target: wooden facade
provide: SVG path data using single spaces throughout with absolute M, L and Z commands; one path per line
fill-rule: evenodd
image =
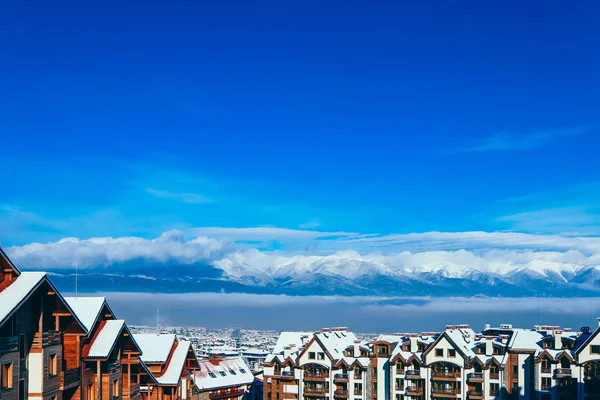
M 84 326 L 79 317 L 59 293 L 44 273 L 20 272 L 0 248 L 0 289 L 13 304 L 7 315 L 0 322 L 0 399 L 7 400 L 184 400 L 190 388 L 188 373 L 198 368 L 198 363 L 192 350 L 183 367 L 178 385 L 159 385 L 153 375 L 161 376 L 167 366 L 146 366 L 140 358 L 141 351 L 125 324 L 106 357 L 90 357 L 87 352 L 107 321 L 116 320 L 105 301 L 91 326 Z

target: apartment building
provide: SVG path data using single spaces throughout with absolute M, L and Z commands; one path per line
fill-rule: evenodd
M 360 341 L 354 333 L 348 332 L 346 328 L 330 328 L 317 333 L 297 332 L 286 332 L 282 333 L 275 347 L 274 354 L 270 355 L 264 364 L 265 400 L 294 399 L 351 399 L 358 400 L 371 399 L 373 391 L 377 389 L 377 382 L 373 381 L 374 373 L 367 344 Z
M 140 338 L 139 344 L 123 320 L 118 320 L 103 297 L 62 297 L 45 272 L 21 272 L 0 248 L 0 400 L 186 400 L 192 384 L 192 373 L 198 370 L 199 364 L 189 342 L 176 340 L 173 335 L 157 335 L 152 339 Z M 154 359 L 156 351 L 161 354 L 160 359 Z
M 514 328 L 508 324 L 497 327 L 484 326 L 482 331 L 476 332 L 467 325 L 447 325 L 443 331 L 381 335 L 375 340 L 364 342 L 357 340 L 355 335 L 342 328 L 325 329 L 317 333 L 295 332 L 283 332 L 273 352 L 264 364 L 265 384 L 265 400 L 293 399 L 312 400 L 350 399 L 413 400 L 468 399 L 481 400 L 503 399 L 536 400 L 600 400 L 600 319 L 599 326 L 593 331 L 587 326 L 575 331 L 568 328 L 542 325 L 529 329 Z

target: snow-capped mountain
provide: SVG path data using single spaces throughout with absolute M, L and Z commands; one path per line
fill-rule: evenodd
M 474 268 L 454 262 L 450 263 L 408 265 L 384 259 L 359 259 L 356 254 L 345 253 L 329 257 L 299 257 L 282 258 L 261 268 L 260 264 L 240 262 L 234 258 L 213 263 L 167 264 L 139 260 L 107 267 L 79 269 L 79 288 L 85 291 L 108 291 L 205 292 L 214 291 L 303 295 L 348 295 L 409 296 L 525 296 L 534 295 L 575 297 L 600 294 L 600 266 L 546 265 L 538 263 L 502 268 L 492 265 L 488 268 Z M 53 269 L 52 278 L 66 291 L 74 284 L 74 272 L 72 268 Z

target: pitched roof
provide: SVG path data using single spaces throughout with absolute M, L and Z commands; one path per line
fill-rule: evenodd
M 176 339 L 175 334 L 134 334 L 133 336 L 135 341 L 136 341 L 142 352 L 141 358 L 143 362 L 156 363 L 165 363 L 168 359 Z
M 162 385 L 177 385 L 181 377 L 182 371 L 186 361 L 188 353 L 191 347 L 191 342 L 187 341 L 179 341 L 176 346 L 163 374 L 159 376 L 156 376 L 156 381 Z
M 284 353 L 284 348 L 293 345 L 298 349 L 299 349 L 308 343 L 308 342 L 313 335 L 313 332 L 282 332 L 279 337 L 273 351 L 274 354 L 280 353 Z
M 0 292 L 0 326 L 7 320 L 17 308 L 28 299 L 32 292 L 40 286 L 42 282 L 47 281 L 47 277 L 45 273 L 41 272 L 23 272 L 12 284 Z
M 13 263 L 2 249 L 0 246 L 0 264 L 4 263 L 5 264 L 9 266 L 15 273 L 18 276 L 22 275 L 21 274 L 20 270 Z
M 208 360 L 200 362 L 200 371 L 194 372 L 194 383 L 199 391 L 204 391 L 228 387 L 235 387 L 249 384 L 254 381 L 254 376 L 250 371 L 250 369 L 240 356 L 233 358 L 228 358 L 217 360 Z
M 84 356 L 91 358 L 107 358 L 113 350 L 120 335 L 125 326 L 124 320 L 109 320 L 103 322 L 99 332 L 92 342 L 86 355 Z
M 65 300 L 81 321 L 88 333 L 89 333 L 101 312 L 106 300 L 105 297 L 65 297 Z

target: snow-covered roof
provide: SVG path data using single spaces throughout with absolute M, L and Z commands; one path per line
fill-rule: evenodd
M 134 334 L 133 336 L 135 341 L 136 341 L 142 352 L 141 358 L 143 362 L 150 363 L 162 363 L 166 362 L 172 349 L 176 339 L 175 334 Z
M 20 276 L 10 285 L 0 292 L 0 325 L 2 325 L 7 318 L 25 301 L 29 298 L 30 294 L 46 279 L 46 273 L 42 272 L 22 272 Z
M 105 297 L 65 297 L 65 300 L 80 320 L 89 334 L 100 313 L 105 302 Z
M 284 352 L 284 348 L 290 346 L 294 345 L 298 349 L 302 348 L 313 336 L 314 332 L 282 332 L 279 337 L 273 350 L 275 354 Z
M 125 325 L 125 320 L 108 320 L 102 325 L 97 335 L 92 342 L 87 354 L 86 357 L 95 358 L 106 358 L 109 356 L 117 341 L 121 332 Z
M 334 359 L 338 359 L 344 355 L 344 351 L 348 346 L 353 345 L 356 340 L 358 340 L 355 334 L 351 332 L 343 331 L 330 331 L 328 332 L 322 332 L 315 334 L 315 335 Z
M 526 349 L 533 350 L 537 353 L 542 351 L 542 346 L 541 348 L 540 343 L 544 335 L 542 332 L 531 329 L 513 329 L 513 334 L 510 341 L 509 346 L 512 349 Z
M 181 377 L 182 371 L 186 361 L 187 355 L 192 344 L 188 341 L 179 341 L 176 345 L 175 349 L 164 372 L 161 376 L 156 376 L 156 380 L 159 384 L 166 385 L 177 385 Z
M 254 380 L 254 376 L 251 372 L 249 367 L 240 356 L 235 358 L 215 359 L 200 362 L 200 371 L 195 372 L 194 377 L 194 382 L 199 391 L 203 391 L 229 387 L 234 387 L 251 384 Z

